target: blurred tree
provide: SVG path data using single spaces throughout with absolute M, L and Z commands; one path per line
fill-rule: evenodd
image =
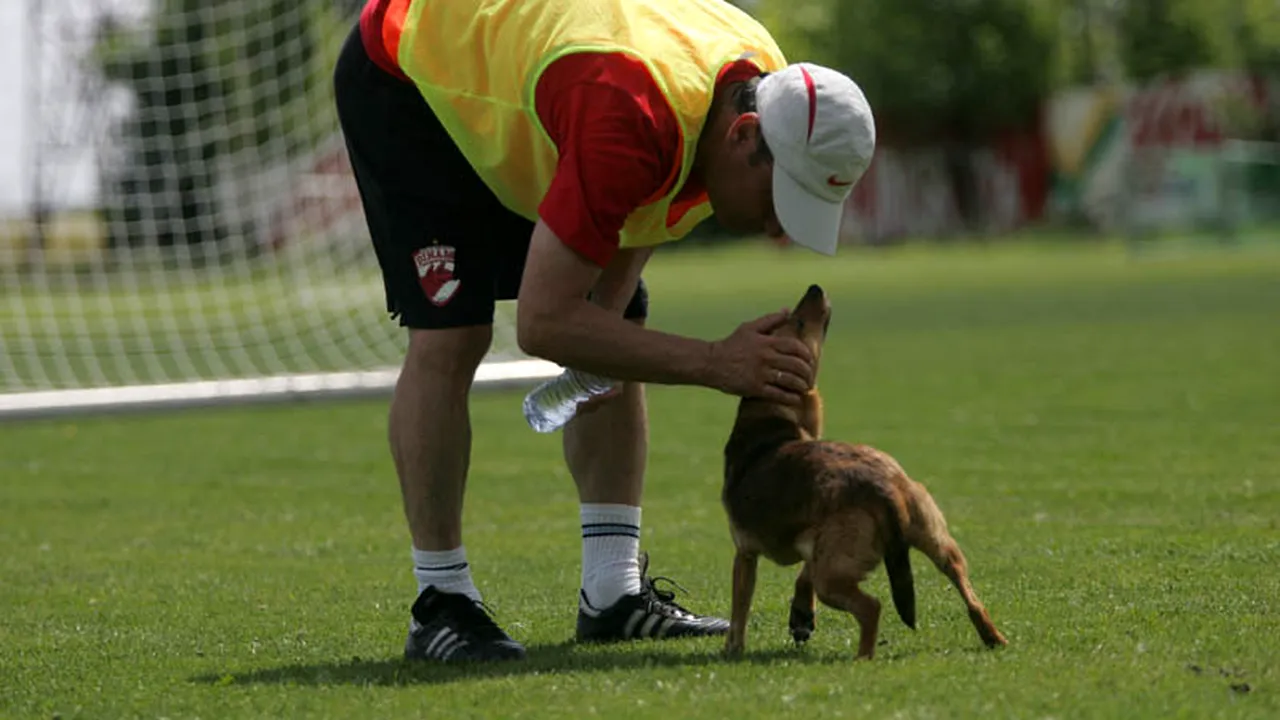
M 1006 130 L 1028 128 L 1038 121 L 1039 108 L 1051 89 L 1057 13 L 1048 12 L 1035 0 L 900 0 L 758 0 L 753 11 L 771 29 L 791 61 L 806 59 L 843 69 L 860 84 L 874 109 L 881 145 L 934 144 L 944 148 L 961 215 L 969 220 L 977 219 L 971 151 L 974 145 Z
M 1162 75 L 1177 75 L 1192 69 L 1214 65 L 1215 57 L 1210 38 L 1211 26 L 1190 12 L 1189 3 L 1172 0 L 1128 0 L 1120 18 L 1121 53 L 1128 76 L 1140 83 Z
M 1035 5 L 1054 38 L 1053 82 L 1054 86 L 1089 84 L 1117 79 L 1123 74 L 1117 46 L 1115 28 L 1120 5 L 1125 0 L 1046 0 Z
M 1091 83 L 1099 79 L 1101 75 L 1098 62 L 1095 34 L 1095 13 L 1092 0 L 1072 0 L 1065 14 L 1073 19 L 1076 26 L 1074 33 L 1064 33 L 1079 50 L 1076 61 L 1071 68 L 1070 77 L 1078 82 Z
M 1251 72 L 1272 77 L 1280 77 L 1280 5 L 1273 0 L 1230 0 L 1232 7 L 1231 17 L 1234 43 L 1241 54 L 1241 64 Z
M 104 77 L 127 88 L 134 99 L 131 112 L 122 129 L 123 162 L 107 170 L 103 180 L 115 200 L 106 207 L 113 244 L 149 245 L 202 244 L 227 235 L 216 208 L 218 158 L 251 149 L 268 159 L 279 159 L 311 144 L 308 119 L 316 109 L 316 85 L 328 75 L 312 72 L 319 42 L 315 29 L 320 16 L 347 10 L 335 7 L 331 0 L 248 0 L 211 4 L 202 0 L 162 0 L 144 28 L 125 28 L 106 21 L 99 29 L 95 55 Z
M 809 61 L 831 64 L 832 34 L 830 30 L 833 2 L 829 0 L 753 0 L 738 3 L 754 15 L 770 32 L 790 62 Z
M 1051 53 L 1050 34 L 1037 20 L 1024 0 L 975 0 L 965 3 L 934 0 L 899 0 L 885 24 L 868 23 L 867 40 L 845 44 L 845 63 L 867 75 L 890 121 L 921 136 L 942 135 L 961 142 L 977 141 L 1005 128 L 1023 127 L 1034 120 L 1040 103 L 1048 92 Z M 887 4 L 863 0 L 842 4 L 844 10 L 838 17 L 839 26 L 851 32 L 862 23 L 862 15 L 886 12 Z M 870 70 L 879 63 L 884 72 Z
M 966 35 L 974 24 L 1001 17 L 1021 18 L 1037 35 L 1008 45 L 1007 57 L 1018 57 L 1018 52 L 1045 44 L 1049 48 L 1047 83 L 1050 88 L 1151 76 L 1162 67 L 1204 66 L 1230 68 L 1246 67 L 1272 75 L 1280 73 L 1280 7 L 1275 0 L 1012 0 L 992 3 L 981 0 L 911 0 L 873 5 L 865 0 L 741 0 L 737 3 L 756 15 L 774 34 L 791 59 L 804 58 L 835 65 L 851 61 L 892 60 L 906 76 L 938 64 L 941 46 L 933 42 L 949 33 L 976 44 L 978 36 Z M 996 23 L 987 31 L 1008 32 L 1010 26 Z
M 199 52 L 209 34 L 209 24 L 195 10 L 196 0 L 178 0 L 167 3 L 156 25 L 151 42 L 140 42 L 110 22 L 100 27 L 99 53 L 105 78 L 128 86 L 133 96 L 132 113 L 122 128 L 124 161 L 106 180 L 113 201 L 106 206 L 111 245 L 201 243 L 218 238 L 222 231 L 215 223 L 201 222 L 203 206 L 212 199 L 215 185 L 211 169 L 215 151 L 212 134 L 198 133 L 202 120 L 221 102 L 222 88 L 204 53 Z
M 930 139 L 976 140 L 1005 128 L 1020 127 L 1034 120 L 1039 103 L 1049 90 L 1054 18 L 1032 0 L 901 0 L 891 3 L 873 0 L 756 0 L 753 12 L 773 31 L 790 60 L 806 59 L 835 66 L 851 74 L 865 90 L 889 136 L 908 142 Z
M 1240 63 L 1244 70 L 1262 82 L 1268 78 L 1274 83 L 1280 83 L 1280 5 L 1273 4 L 1265 8 L 1256 0 L 1231 0 L 1234 7 L 1234 38 L 1241 57 Z M 1261 113 L 1244 112 L 1243 135 L 1269 142 L 1280 142 L 1280 98 L 1273 97 Z M 1280 180 L 1276 179 L 1272 168 L 1271 188 L 1280 188 Z M 1268 14 L 1270 22 L 1259 22 L 1255 20 L 1264 14 Z

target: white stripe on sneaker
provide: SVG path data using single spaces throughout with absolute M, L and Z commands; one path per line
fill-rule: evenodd
M 438 657 L 437 652 L 437 648 L 442 649 L 455 634 L 451 629 L 446 627 L 440 630 L 432 639 L 426 649 L 424 654 L 428 657 Z
M 455 634 L 440 644 L 435 654 L 437 658 L 442 660 L 447 658 L 451 649 L 461 642 L 461 639 Z
M 439 659 L 446 661 L 458 650 L 468 645 L 468 642 L 455 635 L 450 641 L 447 646 L 440 649 Z
M 653 631 L 658 622 L 662 619 L 660 615 L 654 614 L 650 614 L 639 631 L 639 635 L 642 637 L 653 637 Z
M 635 632 L 636 627 L 646 614 L 645 610 L 641 609 L 636 609 L 626 623 L 623 630 L 622 636 L 626 638 L 636 637 Z

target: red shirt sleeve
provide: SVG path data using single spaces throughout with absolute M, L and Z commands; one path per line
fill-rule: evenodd
M 363 46 L 371 61 L 381 69 L 398 78 L 405 81 L 410 80 L 398 66 L 396 60 L 392 58 L 382 40 L 382 31 L 386 13 L 389 5 L 388 0 L 368 0 L 362 10 L 359 20 L 359 24 Z
M 630 213 L 640 206 L 655 199 L 674 176 L 680 133 L 675 116 L 642 62 L 617 53 L 582 53 L 568 55 L 550 64 L 538 82 L 535 103 L 536 113 L 560 152 L 556 174 L 539 207 L 539 216 L 565 244 L 599 266 L 606 266 L 618 250 L 620 231 Z
M 628 216 L 637 208 L 662 196 L 676 179 L 680 157 L 680 129 L 674 113 L 642 62 L 615 52 L 570 54 L 550 64 L 538 82 L 534 109 L 560 152 L 555 178 L 538 209 L 540 217 L 565 244 L 600 267 L 606 266 L 618 250 L 620 232 Z M 671 209 L 676 218 L 706 195 L 699 179 L 691 176 Z M 743 60 L 722 68 L 717 83 L 741 82 L 760 73 L 752 62 Z

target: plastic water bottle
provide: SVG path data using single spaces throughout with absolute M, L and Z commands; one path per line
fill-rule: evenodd
M 542 433 L 550 433 L 561 428 L 574 417 L 580 404 L 592 398 L 606 393 L 618 386 L 617 382 L 604 377 L 568 368 L 560 375 L 544 382 L 528 393 L 524 400 L 523 409 L 525 419 L 533 430 Z

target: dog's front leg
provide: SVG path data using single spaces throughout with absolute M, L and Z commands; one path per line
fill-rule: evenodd
M 732 605 L 730 627 L 726 640 L 725 653 L 729 656 L 738 656 L 745 650 L 746 628 L 756 580 L 759 555 L 739 549 L 736 553 L 733 566 Z

